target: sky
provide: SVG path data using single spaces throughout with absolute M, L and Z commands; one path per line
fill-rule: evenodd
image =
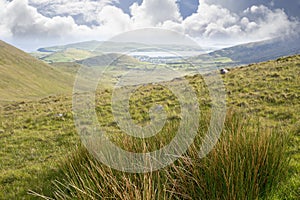
M 129 31 L 145 28 L 160 28 L 175 31 L 188 36 L 201 43 L 207 45 L 215 45 L 226 46 L 284 36 L 288 36 L 299 33 L 300 17 L 300 0 L 0 0 L 0 39 L 12 44 L 26 51 L 33 51 L 38 48 L 48 46 L 92 40 L 106 40 L 116 35 Z

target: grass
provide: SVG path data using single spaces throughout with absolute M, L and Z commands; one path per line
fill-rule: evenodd
M 67 74 L 60 71 L 30 56 L 24 52 L 13 47 L 1 41 L 0 42 L 0 92 L 1 96 L 0 99 L 0 103 L 3 102 L 20 101 L 37 99 L 51 95 L 58 94 L 70 94 L 72 87 L 72 77 Z
M 32 199 L 32 197 L 27 195 L 29 189 L 36 188 L 38 192 L 48 193 L 44 191 L 50 190 L 51 180 L 58 172 L 59 160 L 73 148 L 80 141 L 74 133 L 72 122 L 71 103 L 70 98 L 56 96 L 54 97 L 48 97 L 39 101 L 23 102 L 0 107 L 1 113 L 0 117 L 1 143 L 0 154 L 1 158 L 0 171 L 0 199 Z M 59 117 L 59 114 L 63 114 L 63 117 Z M 47 190 L 47 184 L 50 184 Z
M 237 114 L 229 113 L 222 136 L 218 144 L 208 156 L 203 159 L 199 158 L 196 146 L 200 144 L 195 144 L 190 149 L 187 154 L 170 166 L 158 171 L 144 174 L 136 174 L 126 173 L 114 170 L 104 165 L 93 158 L 83 147 L 79 147 L 75 153 L 70 157 L 66 161 L 62 166 L 64 175 L 64 179 L 58 179 L 55 183 L 56 189 L 53 194 L 55 199 L 102 199 L 106 198 L 119 199 L 235 199 L 250 199 L 265 198 L 274 191 L 280 180 L 284 179 L 289 160 L 287 154 L 287 148 L 286 143 L 289 135 L 275 130 L 261 130 L 260 126 L 250 128 L 253 125 Z M 135 150 L 135 143 L 130 142 L 125 144 Z
M 71 49 L 64 49 L 66 50 L 56 52 L 49 55 L 44 55 L 46 56 L 39 58 L 49 63 L 62 62 L 72 62 L 76 61 L 81 60 L 92 57 L 98 55 L 96 54 L 85 50 L 75 49 L 69 48 Z
M 146 174 L 128 174 L 116 171 L 106 167 L 92 158 L 81 146 L 73 124 L 73 118 L 71 108 L 71 96 L 52 96 L 40 100 L 12 103 L 0 106 L 0 154 L 1 158 L 0 173 L 0 199 L 31 199 L 40 197 L 28 194 L 29 190 L 53 198 L 74 197 L 87 197 L 91 195 L 96 198 L 100 196 L 106 197 L 148 199 L 194 199 L 200 197 L 204 199 L 214 197 L 218 199 L 241 199 L 250 198 L 269 199 L 298 199 L 300 192 L 300 153 L 299 146 L 300 122 L 299 85 L 300 81 L 298 69 L 300 61 L 300 55 L 234 69 L 223 77 L 226 86 L 228 106 L 240 114 L 228 113 L 226 127 L 223 131 L 222 138 L 215 148 L 206 158 L 199 160 L 195 153 L 200 139 L 195 141 L 194 147 L 189 150 L 187 154 L 172 165 L 161 170 Z M 136 123 L 147 124 L 149 120 L 148 109 L 155 103 L 161 103 L 166 109 L 169 122 L 158 137 L 148 140 L 147 150 L 152 150 L 169 141 L 178 121 L 178 104 L 170 91 L 163 89 L 158 86 L 150 86 L 146 85 L 137 90 L 130 100 L 132 102 L 131 113 Z M 111 91 L 103 88 L 97 95 L 96 109 L 100 117 L 100 123 L 113 133 L 121 133 L 113 121 L 109 103 Z M 210 104 L 202 79 L 198 76 L 192 76 L 187 79 L 198 93 L 199 103 L 203 113 L 209 113 Z M 122 142 L 124 148 L 142 151 L 142 141 L 135 140 L 125 135 L 118 137 L 110 137 L 116 144 Z M 204 132 L 207 124 L 204 118 L 201 124 Z M 51 182 L 55 180 L 56 186 Z

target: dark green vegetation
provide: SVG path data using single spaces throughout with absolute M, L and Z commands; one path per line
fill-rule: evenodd
M 71 91 L 72 85 L 72 77 L 30 56 L 24 52 L 1 41 L 0 42 L 0 102 L 7 101 L 26 100 L 48 96 L 52 94 L 66 93 Z
M 47 196 L 60 199 L 67 198 L 73 199 L 77 197 L 84 199 L 98 198 L 102 197 L 122 199 L 196 199 L 200 197 L 204 199 L 254 199 L 258 198 L 283 199 L 298 199 L 300 191 L 300 152 L 299 148 L 300 120 L 299 114 L 300 110 L 299 97 L 300 86 L 299 73 L 300 55 L 231 70 L 224 78 L 228 96 L 228 105 L 231 111 L 227 115 L 226 125 L 221 138 L 215 149 L 205 158 L 201 160 L 196 155 L 201 135 L 205 134 L 210 114 L 210 104 L 203 81 L 199 75 L 187 78 L 198 94 L 202 117 L 200 123 L 199 135 L 185 156 L 170 166 L 159 171 L 146 174 L 129 174 L 115 171 L 94 160 L 82 147 L 74 126 L 71 106 L 71 97 L 67 95 L 56 95 L 38 100 L 2 104 L 0 108 L 0 154 L 1 158 L 0 173 L 0 199 L 31 199 L 37 196 L 28 195 L 29 190 Z M 168 122 L 162 131 L 158 136 L 147 141 L 139 141 L 123 134 L 119 130 L 113 120 L 110 107 L 111 89 L 102 90 L 100 87 L 97 95 L 96 110 L 99 115 L 100 122 L 108 131 L 113 141 L 126 149 L 144 152 L 155 149 L 169 142 L 178 126 L 178 103 L 170 91 L 155 85 L 142 86 L 131 98 L 130 112 L 135 122 L 143 124 L 147 123 L 149 119 L 148 110 L 154 103 L 159 103 L 166 107 Z M 61 63 L 55 67 L 74 73 L 71 69 L 80 67 L 76 64 L 67 66 Z M 4 90 L 4 94 L 9 95 L 8 91 Z M 179 79 L 173 82 L 180 84 Z

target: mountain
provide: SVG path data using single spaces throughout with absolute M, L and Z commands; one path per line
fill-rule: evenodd
M 40 48 L 36 51 L 41 52 L 51 53 L 61 51 L 68 49 L 79 49 L 84 50 L 91 51 L 95 49 L 100 45 L 101 45 L 101 42 L 97 41 L 86 41 L 88 42 L 83 42 L 71 44 L 50 47 Z
M 245 44 L 219 50 L 213 52 L 208 54 L 212 59 L 227 58 L 231 59 L 233 65 L 245 64 L 256 63 L 276 59 L 279 57 L 300 54 L 300 37 L 298 36 L 287 38 L 279 38 L 257 42 Z M 206 56 L 200 55 L 194 59 L 200 59 Z
M 72 85 L 72 80 L 73 80 L 71 76 L 54 68 L 18 49 L 0 40 L 0 101 L 8 101 L 25 100 L 29 100 L 55 94 L 63 93 L 71 91 Z

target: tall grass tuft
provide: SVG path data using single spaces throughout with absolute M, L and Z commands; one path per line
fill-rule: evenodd
M 262 128 L 259 123 L 256 124 L 245 118 L 242 115 L 234 113 L 228 113 L 221 139 L 214 149 L 210 152 L 208 156 L 201 160 L 196 157 L 196 155 L 192 155 L 193 160 L 185 159 L 181 161 L 182 171 L 173 173 L 173 178 L 179 187 L 175 190 L 187 195 L 191 199 L 226 199 L 230 200 L 241 199 L 257 199 L 259 198 L 266 199 L 271 196 L 280 181 L 284 180 L 289 161 L 288 150 L 288 140 L 290 134 L 282 132 L 277 129 Z
M 58 199 L 139 199 L 143 200 L 162 199 L 224 199 L 228 200 L 243 199 L 267 199 L 276 188 L 279 182 L 283 180 L 286 172 L 289 161 L 287 150 L 288 135 L 278 129 L 273 129 L 263 128 L 260 124 L 246 119 L 243 115 L 229 112 L 222 135 L 218 143 L 215 147 L 205 158 L 201 159 L 198 156 L 197 142 L 190 148 L 186 154 L 171 165 L 158 171 L 144 174 L 134 174 L 117 171 L 110 168 L 102 164 L 96 160 L 82 147 L 78 147 L 76 151 L 66 159 L 62 167 L 65 176 L 57 178 L 55 182 L 55 189 L 53 193 L 53 198 Z

